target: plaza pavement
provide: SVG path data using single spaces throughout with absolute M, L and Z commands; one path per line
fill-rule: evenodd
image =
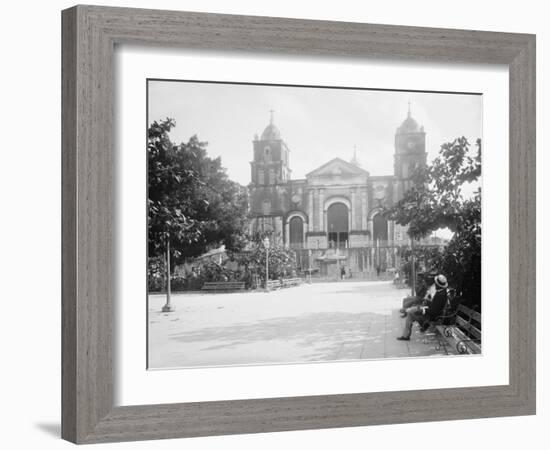
M 404 319 L 400 318 L 398 310 L 407 291 L 395 288 L 391 282 L 384 281 L 354 282 L 349 281 L 308 284 L 271 292 L 249 292 L 206 294 L 199 293 L 177 294 L 171 297 L 176 312 L 162 313 L 161 308 L 165 301 L 165 295 L 149 295 L 149 368 L 158 368 L 281 363 L 437 356 L 444 354 L 443 349 L 438 349 L 435 339 L 426 339 L 415 326 L 410 342 L 397 341 L 396 337 L 401 335 Z

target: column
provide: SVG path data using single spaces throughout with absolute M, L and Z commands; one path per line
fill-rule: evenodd
M 367 190 L 363 189 L 361 193 L 362 198 L 361 199 L 362 204 L 361 211 L 361 230 L 365 231 L 366 229 L 367 231 L 367 219 L 368 209 L 367 194 Z
M 319 205 L 318 204 L 319 210 L 319 231 L 325 231 L 324 228 L 324 210 L 323 212 L 324 206 L 324 189 L 320 188 L 318 191 Z
M 313 224 L 314 226 L 313 213 L 314 209 L 313 202 L 314 202 L 313 189 L 311 189 L 310 191 L 309 189 L 308 204 L 308 228 L 309 232 L 313 232 Z
M 284 244 L 285 248 L 289 248 L 290 241 L 289 230 L 289 222 L 287 219 L 284 225 Z
M 374 241 L 374 235 L 373 224 L 373 220 L 368 220 L 368 224 L 367 227 L 370 234 L 370 238 L 373 243 Z
M 350 211 L 351 218 L 350 229 L 352 230 L 356 230 L 356 189 L 352 187 L 351 192 L 351 213 Z

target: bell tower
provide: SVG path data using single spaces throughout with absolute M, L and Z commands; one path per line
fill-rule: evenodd
M 410 101 L 407 116 L 407 117 L 401 125 L 397 128 L 395 136 L 394 170 L 394 174 L 398 179 L 406 181 L 410 179 L 416 167 L 426 165 L 427 155 L 425 145 L 425 140 L 426 134 L 423 126 L 419 126 L 415 119 L 412 118 L 410 105 Z
M 264 130 L 259 139 L 256 134 L 253 144 L 253 160 L 251 163 L 251 183 L 258 186 L 266 186 L 282 184 L 290 180 L 289 155 L 290 152 L 286 144 L 282 139 L 279 129 L 274 125 L 273 109 L 270 112 L 270 121 L 268 125 Z
M 291 176 L 291 171 L 289 164 L 290 150 L 282 138 L 279 129 L 274 123 L 273 111 L 270 111 L 270 120 L 260 137 L 255 136 L 253 142 L 253 158 L 251 162 L 251 182 L 249 186 L 249 194 L 252 223 L 252 231 L 271 231 L 275 237 L 283 238 L 283 217 L 290 203 L 288 186 Z

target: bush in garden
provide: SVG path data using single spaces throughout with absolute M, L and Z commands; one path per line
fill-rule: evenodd
M 165 290 L 166 288 L 165 265 L 165 261 L 163 257 L 159 256 L 160 257 L 150 257 L 148 260 L 148 272 L 147 276 L 148 290 L 150 292 L 160 292 Z

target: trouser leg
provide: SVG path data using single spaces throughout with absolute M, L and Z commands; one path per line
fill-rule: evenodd
M 402 307 L 399 311 L 403 316 L 405 318 L 406 310 L 411 307 L 416 303 L 420 301 L 419 300 L 418 297 L 414 296 L 410 296 L 403 299 L 402 303 Z
M 410 307 L 415 303 L 418 301 L 418 297 L 414 296 L 410 296 L 403 299 L 402 306 L 404 310 Z
M 422 316 L 420 307 L 413 307 L 408 309 L 407 310 L 407 314 L 404 328 L 402 336 L 405 337 L 410 337 L 412 330 L 413 323 L 418 320 L 421 320 Z

